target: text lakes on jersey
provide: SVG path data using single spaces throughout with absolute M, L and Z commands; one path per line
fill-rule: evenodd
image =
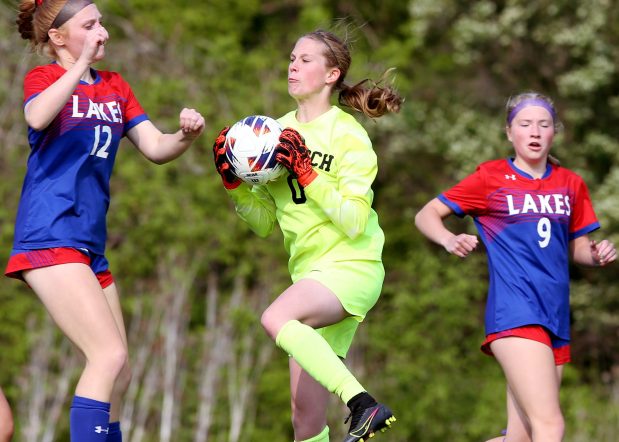
M 504 195 L 507 202 L 507 206 L 509 215 L 514 215 L 531 213 L 548 214 L 571 215 L 570 197 L 567 195 L 554 193 L 550 194 L 538 194 L 532 195 L 528 193 L 523 194 L 515 196 L 511 194 Z
M 88 98 L 89 105 L 87 113 L 80 112 L 79 107 L 79 95 L 72 95 L 72 117 L 77 118 L 93 118 L 104 121 L 123 124 L 122 111 L 120 105 L 117 101 L 112 101 L 101 103 L 96 103 L 89 99 Z

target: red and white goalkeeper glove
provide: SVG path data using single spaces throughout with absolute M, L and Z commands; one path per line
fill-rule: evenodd
M 225 126 L 220 132 L 213 145 L 214 160 L 217 172 L 220 174 L 225 188 L 231 190 L 236 188 L 241 184 L 241 180 L 233 174 L 230 163 L 226 157 L 226 153 L 225 145 L 226 135 L 230 127 Z
M 301 186 L 305 187 L 311 183 L 318 175 L 312 168 L 310 153 L 306 145 L 303 136 L 297 131 L 291 128 L 285 128 L 280 135 L 279 140 L 280 141 L 276 148 L 276 154 L 275 158 L 277 162 L 281 163 L 298 181 Z

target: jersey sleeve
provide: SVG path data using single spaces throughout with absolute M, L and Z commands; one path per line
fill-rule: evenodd
M 576 185 L 575 200 L 572 208 L 573 212 L 570 220 L 569 239 L 572 240 L 599 228 L 600 225 L 595 214 L 588 189 L 584 181 L 579 176 Z
M 135 96 L 129 84 L 125 80 L 121 78 L 123 94 L 126 100 L 125 105 L 125 126 L 124 131 L 125 133 L 138 124 L 149 119 L 147 114 L 145 112 Z
M 353 134 L 348 134 L 335 141 L 343 153 L 338 165 L 337 187 L 319 175 L 312 183 L 305 188 L 306 195 L 317 203 L 333 223 L 350 238 L 354 238 L 365 231 L 370 214 L 373 195 L 371 187 L 377 173 L 377 157 L 371 146 L 369 139 L 363 139 Z
M 229 190 L 228 193 L 232 199 L 235 205 L 235 209 L 239 217 L 248 224 L 251 229 L 259 236 L 264 237 L 268 236 L 274 229 L 276 221 L 276 210 L 275 203 L 270 195 L 262 185 L 250 186 L 242 184 L 234 190 Z
M 24 79 L 24 100 L 23 102 L 24 106 L 53 83 L 59 78 L 54 72 L 46 66 L 38 66 L 27 73 Z
M 476 171 L 448 190 L 442 193 L 438 196 L 439 200 L 452 209 L 457 216 L 462 217 L 468 214 L 473 216 L 483 212 L 487 207 L 488 201 L 486 191 L 486 185 L 482 168 L 478 167 Z

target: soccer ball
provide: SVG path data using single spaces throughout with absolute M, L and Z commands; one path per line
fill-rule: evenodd
M 285 168 L 275 160 L 275 148 L 278 144 L 282 128 L 277 121 L 267 116 L 253 115 L 244 118 L 233 125 L 226 134 L 225 148 L 227 158 L 232 167 L 231 171 L 239 178 L 250 185 L 263 184 L 276 179 L 285 173 Z

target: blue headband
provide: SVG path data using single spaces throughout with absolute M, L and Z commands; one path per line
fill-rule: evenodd
M 517 104 L 510 112 L 508 116 L 507 121 L 508 125 L 511 125 L 512 121 L 519 112 L 524 108 L 528 106 L 537 106 L 545 108 L 551 115 L 553 119 L 553 122 L 556 121 L 556 112 L 553 106 L 546 101 L 540 98 L 533 98 L 529 99 L 526 99 Z

